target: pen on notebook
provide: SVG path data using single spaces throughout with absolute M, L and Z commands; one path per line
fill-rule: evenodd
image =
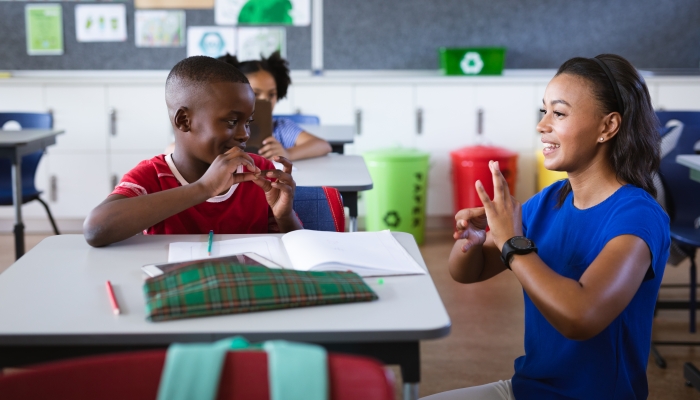
M 209 234 L 208 243 L 208 256 L 211 256 L 213 240 L 213 234 L 214 234 L 213 230 L 210 230 Z
M 111 284 L 109 280 L 106 283 L 106 287 L 110 301 L 113 311 L 114 315 L 119 315 L 120 313 L 120 309 L 118 304 Z

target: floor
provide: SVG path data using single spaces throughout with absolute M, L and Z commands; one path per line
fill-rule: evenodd
M 473 285 L 462 285 L 452 281 L 445 267 L 445 262 L 452 244 L 450 231 L 429 231 L 421 251 L 452 321 L 452 331 L 448 337 L 440 340 L 426 341 L 421 344 L 422 380 L 419 393 L 423 396 L 446 390 L 486 383 L 501 379 L 507 379 L 513 374 L 513 360 L 523 353 L 523 303 L 521 287 L 512 274 L 504 273 L 486 282 Z M 700 347 L 667 347 L 660 348 L 668 363 L 667 369 L 659 369 L 650 358 L 647 375 L 649 380 L 650 399 L 666 399 L 671 400 L 700 399 L 700 392 L 685 386 L 682 371 L 683 362 L 691 361 L 700 367 Z M 687 311 L 661 311 L 655 320 L 654 333 L 656 340 L 699 340 L 693 335 L 687 334 Z M 12 235 L 0 234 L 0 274 L 14 261 L 14 248 Z M 664 283 L 687 282 L 688 261 L 677 267 L 668 266 Z M 28 249 L 37 244 L 46 235 L 28 235 L 26 239 Z M 673 289 L 663 289 L 662 298 L 682 296 L 686 293 Z M 392 368 L 398 377 L 398 369 Z M 398 390 L 396 398 L 401 399 Z M 395 384 L 400 389 L 400 381 Z

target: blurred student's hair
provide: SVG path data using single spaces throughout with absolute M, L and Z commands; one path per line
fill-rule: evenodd
M 267 58 L 263 57 L 259 60 L 255 60 L 240 62 L 237 57 L 227 54 L 218 59 L 234 66 L 240 70 L 243 74 L 250 74 L 261 71 L 265 71 L 271 74 L 275 80 L 277 91 L 277 98 L 280 100 L 286 97 L 288 88 L 291 83 L 290 72 L 288 66 L 288 62 L 281 56 L 279 51 L 276 51 Z

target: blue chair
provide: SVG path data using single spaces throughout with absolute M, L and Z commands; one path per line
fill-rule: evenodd
M 311 115 L 295 114 L 289 115 L 273 115 L 273 120 L 281 118 L 293 120 L 292 121 L 297 124 L 314 125 L 320 125 L 320 120 L 318 116 Z
M 297 187 L 296 189 L 293 207 L 302 223 L 304 229 L 341 232 L 345 232 L 345 218 L 342 197 L 337 189 L 328 187 Z
M 43 150 L 27 155 L 22 158 L 21 172 L 22 176 L 22 204 L 35 200 L 39 201 L 45 209 L 51 224 L 56 235 L 60 234 L 54 219 L 47 204 L 39 197 L 42 192 L 36 189 L 35 184 L 35 177 L 38 164 L 43 154 Z M 15 121 L 23 129 L 53 129 L 53 116 L 49 113 L 0 113 L 0 128 L 10 121 Z M 11 170 L 12 163 L 6 159 L 0 159 L 0 205 L 8 206 L 13 204 Z
M 688 168 L 676 163 L 676 155 L 695 153 L 700 139 L 700 112 L 657 112 L 662 125 L 670 129 L 662 129 L 662 134 L 666 134 L 662 139 L 662 155 L 659 178 L 661 182 L 664 198 L 659 199 L 669 215 L 671 222 L 670 226 L 672 245 L 669 263 L 676 264 L 686 258 L 690 258 L 689 301 L 657 301 L 656 309 L 689 309 L 689 330 L 692 334 L 696 331 L 697 287 L 697 266 L 695 260 L 696 251 L 700 246 L 700 184 L 690 180 Z M 654 345 L 697 345 L 697 342 L 681 342 L 653 341 L 652 346 L 652 354 L 658 367 L 666 368 L 666 363 Z M 686 363 L 684 369 L 688 382 L 700 382 L 700 375 L 692 364 Z M 694 383 L 693 386 L 700 387 L 700 383 Z M 666 287 L 679 285 L 661 285 Z

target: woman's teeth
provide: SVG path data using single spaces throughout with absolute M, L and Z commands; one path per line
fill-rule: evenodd
M 559 148 L 560 146 L 559 144 L 547 143 L 544 144 L 544 149 L 550 149 L 548 150 Z

